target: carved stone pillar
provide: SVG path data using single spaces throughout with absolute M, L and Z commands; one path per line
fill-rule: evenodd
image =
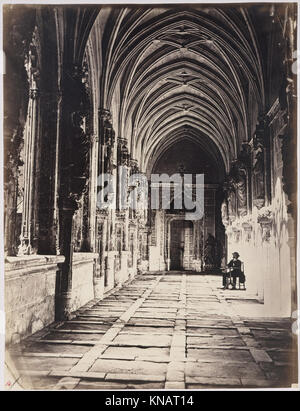
M 29 95 L 28 90 L 32 85 L 29 81 L 27 69 L 28 69 L 28 59 L 29 49 L 32 45 L 33 32 L 35 31 L 36 17 L 36 10 L 31 7 L 19 7 L 12 5 L 3 8 L 3 47 L 5 55 L 5 71 L 3 77 L 3 129 L 4 178 L 4 249 L 5 255 L 12 256 L 17 255 L 21 228 L 20 213 L 21 204 L 23 195 L 23 185 L 21 173 L 23 162 L 21 158 L 21 153 L 23 149 L 23 132 L 25 126 Z M 30 61 L 33 67 L 38 61 Z M 27 63 L 25 68 L 24 62 Z
M 99 139 L 98 135 L 94 134 L 91 136 L 90 167 L 89 192 L 89 222 L 90 242 L 90 246 L 93 251 L 97 251 L 97 190 L 98 168 Z
M 38 248 L 40 254 L 59 254 L 59 214 L 58 197 L 60 181 L 59 171 L 59 141 L 61 137 L 60 132 L 62 93 L 54 90 L 53 92 L 44 91 L 40 93 L 40 103 L 42 123 L 41 126 L 41 154 L 40 163 L 43 167 L 40 167 L 39 202 L 39 225 Z
M 72 294 L 72 266 L 73 244 L 73 216 L 77 208 L 83 192 L 86 187 L 86 183 L 89 171 L 89 163 L 90 143 L 88 138 L 86 125 L 90 106 L 84 82 L 85 71 L 77 66 L 73 67 L 72 75 L 66 75 L 64 79 L 65 93 L 69 98 L 63 100 L 62 105 L 62 135 L 60 149 L 60 173 L 61 179 L 60 184 L 59 203 L 60 207 L 59 218 L 59 245 L 60 251 L 65 257 L 65 261 L 61 268 L 60 297 L 60 304 L 58 312 L 60 319 L 69 317 L 72 310 L 71 298 Z
M 117 210 L 126 210 L 128 207 L 127 201 L 128 199 L 128 194 L 127 190 L 128 188 L 128 184 L 130 160 L 130 156 L 128 152 L 127 144 L 127 140 L 120 137 L 118 138 L 117 155 L 117 163 L 118 167 L 117 174 Z
M 57 294 L 56 313 L 56 319 L 69 319 L 72 311 L 72 269 L 73 247 L 73 227 L 74 205 L 70 200 L 69 204 L 66 202 L 61 209 L 59 218 L 60 220 L 60 245 L 61 243 L 60 252 L 65 256 L 65 260 L 61 267 L 61 270 L 59 278 L 59 293 Z
M 103 196 L 103 183 L 101 176 L 107 173 L 112 174 L 114 167 L 113 158 L 115 135 L 112 125 L 110 111 L 101 107 L 98 111 L 98 128 L 99 138 L 97 142 L 98 151 L 97 160 L 98 158 L 97 175 L 97 224 L 98 230 L 96 236 L 97 252 L 99 253 L 99 257 L 94 277 L 94 284 L 95 296 L 100 299 L 103 295 L 104 289 L 109 289 L 113 287 L 114 281 L 114 260 L 113 233 L 112 210 L 102 208 L 106 200 Z M 99 224 L 101 224 L 101 230 L 99 230 Z
M 113 154 L 115 138 L 115 133 L 112 126 L 111 118 L 111 114 L 109 110 L 105 109 L 99 109 L 99 155 L 98 160 L 99 164 L 98 166 L 99 174 L 109 173 L 112 172 L 113 166 Z
M 96 251 L 98 254 L 98 260 L 96 261 L 94 273 L 94 294 L 95 298 L 99 298 L 99 299 L 103 298 L 105 283 L 104 285 L 105 271 L 105 265 L 106 243 L 106 238 L 107 236 L 106 231 L 107 225 L 105 220 L 106 216 L 106 212 L 99 210 L 97 212 L 97 220 L 96 224 L 97 228 L 96 235 Z
M 128 150 L 127 141 L 128 140 L 121 137 L 118 137 L 118 152 L 117 156 L 118 160 L 118 165 L 129 166 L 130 164 L 130 156 Z
M 29 99 L 27 113 L 27 117 L 24 132 L 24 192 L 23 201 L 22 224 L 19 251 L 19 255 L 25 255 L 37 253 L 38 241 L 38 186 L 39 164 L 39 126 L 39 92 L 38 88 L 39 72 L 39 65 L 37 49 L 37 40 L 35 34 L 30 46 L 28 55 L 25 62 L 29 85 Z
M 90 224 L 91 220 L 89 203 L 90 193 L 90 187 L 88 183 L 88 181 L 83 192 L 82 216 L 82 225 L 81 232 L 82 230 L 81 247 L 81 251 L 84 252 L 89 252 L 92 250 L 90 238 L 90 228 L 91 230 Z

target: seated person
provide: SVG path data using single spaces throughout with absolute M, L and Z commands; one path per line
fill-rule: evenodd
M 223 284 L 224 290 L 226 287 L 226 278 L 230 276 L 233 278 L 233 289 L 237 288 L 236 287 L 236 278 L 239 277 L 240 282 L 244 282 L 244 276 L 241 269 L 242 263 L 239 259 L 239 255 L 236 251 L 235 253 L 234 251 L 232 260 L 227 264 L 227 266 L 230 270 L 229 271 L 231 272 L 225 272 L 223 275 Z

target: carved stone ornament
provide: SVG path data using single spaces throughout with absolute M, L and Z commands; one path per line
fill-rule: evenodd
M 264 159 L 264 141 L 261 135 L 256 135 L 253 140 L 253 161 L 252 166 L 253 188 L 253 204 L 259 209 L 263 207 L 265 199 L 265 173 L 264 166 L 265 168 Z
M 234 180 L 231 176 L 228 176 L 226 182 L 225 182 L 223 187 L 227 201 L 228 213 L 228 217 L 231 222 L 235 220 L 236 216 L 236 196 Z
M 228 213 L 228 207 L 227 200 L 224 200 L 222 203 L 221 208 L 221 212 L 222 222 L 224 226 L 227 226 L 229 224 Z
M 272 211 L 269 209 L 264 209 L 259 215 L 257 220 L 261 227 L 262 233 L 262 240 L 265 242 L 270 242 L 272 230 L 273 222 L 274 220 Z
M 233 232 L 234 240 L 237 244 L 238 243 L 240 242 L 241 234 L 241 230 L 237 228 L 233 228 Z
M 139 171 L 138 165 L 138 161 L 136 159 L 132 159 L 130 160 L 131 174 L 137 174 Z
M 237 209 L 239 216 L 244 217 L 247 213 L 247 170 L 245 165 L 240 161 L 236 161 L 233 165 L 232 170 L 232 174 L 233 182 L 235 189 L 237 205 Z
M 129 166 L 130 158 L 127 145 L 127 139 L 126 139 L 119 137 L 118 138 L 118 165 L 123 166 Z
M 246 242 L 250 242 L 251 241 L 252 233 L 253 228 L 251 224 L 247 222 L 243 222 L 245 223 L 242 223 L 242 227 L 245 233 L 245 240 Z
M 101 143 L 110 146 L 108 147 L 112 147 L 115 141 L 115 133 L 112 126 L 112 117 L 110 111 L 106 109 L 100 109 L 99 111 L 100 129 L 100 133 L 102 137 L 101 142 Z

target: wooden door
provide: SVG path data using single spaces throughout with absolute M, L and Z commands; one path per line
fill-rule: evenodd
M 192 262 L 194 250 L 193 249 L 193 226 L 190 221 L 180 220 L 175 220 L 171 222 L 171 234 L 170 253 L 170 257 L 171 261 L 170 268 L 172 270 L 188 270 L 192 268 Z
M 170 265 L 171 270 L 181 270 L 183 265 L 182 263 L 183 257 L 183 249 L 182 226 L 182 220 L 176 220 L 171 222 L 171 242 L 170 249 L 171 267 Z

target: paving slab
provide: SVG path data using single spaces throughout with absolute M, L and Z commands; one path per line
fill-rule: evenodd
M 240 380 L 239 378 L 235 378 L 225 377 L 224 378 L 220 377 L 205 377 L 197 376 L 191 377 L 187 376 L 186 379 L 186 383 L 189 384 L 193 385 L 194 384 L 203 386 L 208 385 L 216 388 L 216 386 L 228 387 L 232 388 L 233 387 L 239 387 L 242 385 Z
M 20 375 L 14 389 L 30 388 L 107 390 L 122 389 L 195 389 L 289 387 L 297 380 L 297 348 L 291 332 L 291 322 L 286 319 L 242 317 L 250 306 L 254 309 L 259 303 L 245 292 L 226 293 L 220 290 L 220 276 L 190 274 L 186 272 L 157 272 L 138 276 L 133 281 L 105 296 L 103 300 L 94 300 L 80 309 L 73 320 L 53 324 L 22 342 L 11 347 L 11 352 Z
M 32 370 L 47 371 L 50 367 L 62 370 L 68 370 L 72 367 L 78 362 L 78 358 L 61 358 L 55 357 L 50 359 L 46 357 L 15 357 L 14 360 L 15 365 L 19 371 L 26 370 Z
M 103 355 L 108 356 L 112 358 L 116 355 L 124 355 L 124 357 L 128 356 L 139 357 L 139 356 L 146 357 L 169 356 L 169 348 L 165 347 L 119 347 L 111 346 L 106 349 L 106 350 Z
M 263 379 L 266 375 L 264 373 L 258 365 L 252 362 L 240 364 L 234 363 L 230 364 L 214 363 L 206 363 L 186 363 L 185 367 L 185 372 L 186 376 L 191 377 L 205 376 L 206 377 L 219 377 L 224 378 L 231 377 L 242 378 L 240 377 L 255 378 L 259 378 Z
M 205 361 L 224 362 L 224 361 L 228 362 L 240 362 L 245 364 L 254 360 L 251 355 L 248 351 L 244 350 L 235 350 L 213 349 L 205 349 L 198 347 L 200 348 L 188 348 L 187 353 L 187 358 L 194 358 L 200 361 Z
M 155 362 L 145 361 L 138 361 L 116 360 L 102 359 L 98 359 L 91 368 L 88 372 L 99 372 L 121 374 L 119 373 L 125 374 L 132 373 L 130 374 L 157 375 L 164 375 L 166 372 L 166 364 L 160 364 Z

